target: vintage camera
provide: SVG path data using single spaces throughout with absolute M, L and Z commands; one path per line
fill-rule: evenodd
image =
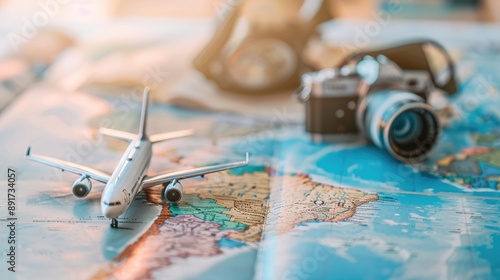
M 387 151 L 397 159 L 406 162 L 417 162 L 423 160 L 437 143 L 440 132 L 440 126 L 436 114 L 427 102 L 430 92 L 434 90 L 434 84 L 430 72 L 425 70 L 403 70 L 395 63 L 382 55 L 374 56 L 366 56 L 355 63 L 336 69 L 325 69 L 317 72 L 307 73 L 302 76 L 302 85 L 298 98 L 306 104 L 306 130 L 312 134 L 313 140 L 322 141 L 337 135 L 364 134 L 377 146 Z

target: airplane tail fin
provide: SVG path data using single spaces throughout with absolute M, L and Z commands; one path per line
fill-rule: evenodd
M 141 115 L 140 123 L 140 127 L 138 137 L 140 139 L 144 139 L 148 138 L 146 133 L 147 119 L 148 110 L 149 94 L 150 89 L 147 86 L 144 91 Z M 177 138 L 189 136 L 194 134 L 194 130 L 189 129 L 187 130 L 177 131 L 173 132 L 150 135 L 149 139 L 151 143 L 157 143 L 159 142 Z M 103 131 L 105 133 L 112 134 L 111 136 L 125 140 L 133 136 L 131 134 L 114 131 L 108 129 Z
M 150 91 L 149 87 L 146 87 L 144 90 L 143 100 L 142 107 L 140 123 L 139 136 L 140 139 L 143 139 L 147 137 L 146 130 L 146 126 L 148 110 L 149 92 Z

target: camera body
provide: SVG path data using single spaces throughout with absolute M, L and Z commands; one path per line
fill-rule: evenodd
M 355 134 L 364 134 L 376 145 L 386 150 L 399 160 L 406 162 L 423 160 L 436 143 L 439 135 L 439 124 L 433 109 L 427 104 L 428 96 L 435 89 L 429 72 L 424 70 L 403 70 L 395 63 L 384 56 L 380 55 L 376 57 L 366 56 L 355 64 L 346 65 L 338 69 L 324 69 L 317 72 L 306 73 L 302 77 L 302 86 L 299 95 L 299 99 L 306 104 L 306 130 L 311 133 L 313 141 L 324 141 L 336 136 L 349 136 Z

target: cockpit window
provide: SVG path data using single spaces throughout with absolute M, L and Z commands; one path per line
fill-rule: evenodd
M 109 203 L 105 201 L 102 203 L 108 206 L 113 206 L 117 205 L 115 206 L 121 205 L 121 202 L 119 201 Z

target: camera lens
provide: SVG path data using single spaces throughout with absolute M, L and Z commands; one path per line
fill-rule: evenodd
M 363 118 L 363 128 L 365 132 L 375 145 L 386 150 L 399 160 L 406 162 L 415 162 L 423 160 L 433 148 L 437 142 L 439 134 L 439 127 L 437 118 L 432 109 L 421 97 L 412 93 L 394 90 L 371 93 L 366 99 L 365 113 L 361 115 Z
M 409 143 L 420 137 L 423 131 L 423 122 L 420 116 L 417 112 L 410 111 L 406 111 L 396 117 L 391 128 L 389 133 L 394 142 L 401 145 L 404 145 Z

